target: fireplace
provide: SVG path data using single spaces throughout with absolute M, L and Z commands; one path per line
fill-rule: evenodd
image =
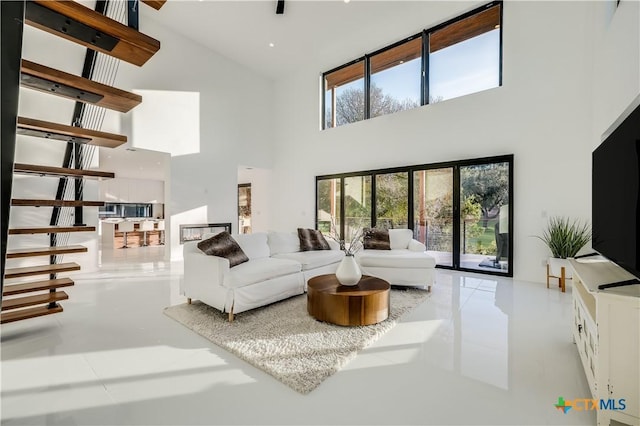
M 204 224 L 188 224 L 180 225 L 180 244 L 184 244 L 185 242 L 202 240 L 203 235 L 208 234 L 216 234 L 225 231 L 231 233 L 231 223 L 206 223 Z

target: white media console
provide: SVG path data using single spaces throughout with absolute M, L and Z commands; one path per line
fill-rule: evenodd
M 593 399 L 608 401 L 613 400 L 613 405 L 609 404 L 607 409 L 598 409 L 597 414 L 597 425 L 640 425 L 640 284 L 598 289 L 600 285 L 630 280 L 634 277 L 626 271 L 613 263 L 599 257 L 588 257 L 570 261 L 573 268 L 573 317 L 572 332 L 584 369 Z M 625 409 L 620 409 L 622 400 Z

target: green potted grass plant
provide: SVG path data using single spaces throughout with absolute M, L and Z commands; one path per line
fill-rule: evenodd
M 561 277 L 561 268 L 565 267 L 565 278 L 571 278 L 571 270 L 567 259 L 575 257 L 580 250 L 591 240 L 591 227 L 587 222 L 583 222 L 577 219 L 571 219 L 567 217 L 554 216 L 549 219 L 547 226 L 543 231 L 542 235 L 536 237 L 544 242 L 551 251 L 552 255 L 548 260 L 549 272 L 551 276 Z

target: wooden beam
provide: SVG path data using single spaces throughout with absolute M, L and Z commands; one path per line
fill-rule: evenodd
M 63 272 L 67 272 L 80 270 L 80 265 L 74 262 L 67 262 L 69 263 L 51 264 L 28 267 L 24 267 L 5 269 L 5 279 L 16 278 L 35 275 L 53 274 Z
M 140 32 L 103 15 L 74 1 L 68 1 L 32 0 L 27 3 L 25 18 L 25 22 L 29 25 L 92 49 L 136 65 L 140 66 L 147 62 L 160 48 L 160 42 Z M 72 34 L 70 30 L 85 26 L 94 31 L 94 35 L 85 40 Z M 101 33 L 116 39 L 116 45 L 110 49 L 98 46 Z M 60 15 L 62 19 L 53 19 L 56 23 L 52 25 L 50 17 L 45 15 L 50 14 L 43 8 Z M 63 23 L 57 25 L 58 20 Z
M 429 51 L 432 53 L 493 30 L 499 28 L 500 24 L 500 6 L 499 4 L 488 9 L 464 19 L 453 23 L 431 33 L 429 43 Z
M 76 101 L 93 104 L 106 108 L 125 113 L 141 103 L 142 97 L 134 93 L 127 92 L 107 85 L 58 70 L 23 59 L 21 69 L 21 86 L 59 96 Z M 83 94 L 90 94 L 100 98 L 94 102 L 89 99 L 83 98 Z M 81 93 L 76 95 L 74 91 L 66 91 L 65 88 L 75 89 Z M 43 80 L 52 84 L 42 85 Z
M 105 179 L 114 178 L 115 174 L 111 172 L 95 171 L 91 170 L 77 169 L 58 167 L 35 165 L 16 163 L 14 166 L 14 173 L 19 174 L 25 174 L 29 175 L 33 174 L 41 176 L 78 178 L 89 179 L 93 178 L 96 179 Z
M 26 228 L 15 228 L 9 229 L 9 235 L 16 235 L 39 234 L 59 233 L 76 232 L 95 232 L 96 228 L 93 226 L 52 226 L 48 227 Z
M 9 285 L 5 286 L 3 294 L 5 296 L 28 293 L 32 292 L 49 290 L 57 288 L 73 286 L 74 285 L 74 281 L 68 278 L 60 278 L 62 279 L 45 280 Z
M 99 207 L 104 206 L 105 203 L 101 201 L 70 200 L 51 200 L 29 199 L 12 199 L 12 206 L 20 206 L 43 207 Z
M 166 0 L 142 0 L 143 3 L 157 10 L 161 9 L 162 7 L 166 2 Z
M 5 299 L 2 300 L 2 311 L 22 308 L 30 306 L 46 304 L 68 299 L 67 293 L 63 291 L 56 291 L 43 294 Z
M 16 258 L 29 257 L 58 255 L 65 254 L 86 252 L 88 251 L 87 247 L 80 245 L 73 245 L 69 246 L 40 247 L 36 248 L 13 249 L 7 251 L 7 259 Z
M 114 148 L 127 142 L 126 136 L 66 125 L 29 118 L 23 117 L 18 117 L 18 134 L 26 134 L 49 139 L 53 139 L 68 138 L 67 141 L 77 143 L 85 143 L 91 145 Z
M 62 312 L 63 310 L 62 306 L 56 304 L 56 306 L 52 308 L 45 306 L 41 306 L 33 308 L 22 309 L 1 314 L 0 319 L 1 324 L 22 320 L 31 318 L 53 314 Z

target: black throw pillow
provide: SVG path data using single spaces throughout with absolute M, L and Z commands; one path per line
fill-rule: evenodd
M 206 254 L 225 258 L 229 260 L 230 267 L 233 267 L 248 261 L 249 259 L 238 244 L 226 230 L 208 239 L 202 241 L 197 244 L 197 247 Z
M 389 233 L 387 229 L 383 229 L 369 228 L 364 231 L 363 243 L 364 249 L 383 250 L 391 250 L 390 244 Z
M 322 234 L 319 230 L 298 228 L 298 235 L 300 243 L 300 251 L 330 250 L 331 248 L 326 240 Z

